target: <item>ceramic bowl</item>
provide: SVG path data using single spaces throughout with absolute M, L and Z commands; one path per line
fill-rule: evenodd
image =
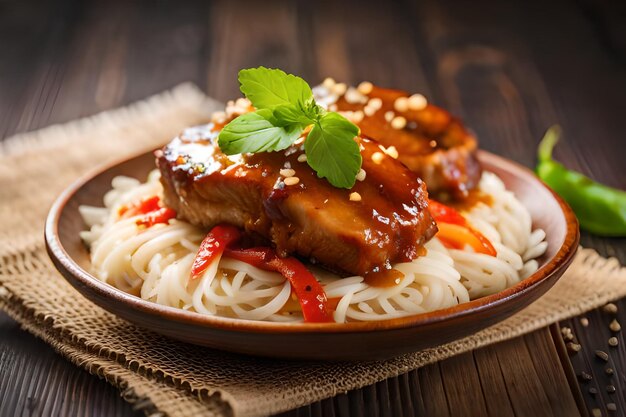
M 90 272 L 89 254 L 78 233 L 86 228 L 78 211 L 79 206 L 83 204 L 101 206 L 104 193 L 110 189 L 112 177 L 123 175 L 145 179 L 148 172 L 154 168 L 154 157 L 151 152 L 99 169 L 74 183 L 58 198 L 50 210 L 45 229 L 45 236 L 49 254 L 57 269 L 82 295 L 108 311 L 137 325 L 182 341 L 233 352 L 272 357 L 325 360 L 356 360 L 385 358 L 438 345 L 467 336 L 503 320 L 527 306 L 551 288 L 572 261 L 579 241 L 578 223 L 575 216 L 567 204 L 538 179 L 530 170 L 496 155 L 482 151 L 478 155 L 484 169 L 496 173 L 531 213 L 534 227 L 545 229 L 548 249 L 539 260 L 539 269 L 531 276 L 516 285 L 498 293 L 445 309 L 422 314 L 376 322 L 334 323 L 275 323 L 209 316 L 160 305 L 125 293 L 97 279 Z

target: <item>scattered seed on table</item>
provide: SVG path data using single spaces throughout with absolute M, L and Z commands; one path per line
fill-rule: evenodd
M 617 320 L 615 318 L 610 324 L 609 326 L 610 330 L 614 332 L 618 332 L 621 330 L 621 326 Z
M 608 342 L 609 346 L 614 347 L 618 346 L 618 339 L 616 337 L 612 337 L 608 339 Z
M 595 396 L 598 392 L 596 388 L 594 387 L 590 387 L 588 391 L 590 394 Z
M 606 388 L 607 392 L 610 394 L 612 394 L 616 392 L 616 387 L 613 385 L 608 385 Z
M 593 379 L 593 377 L 588 373 L 584 371 L 582 371 L 579 375 L 580 379 L 581 379 L 584 381 L 589 381 Z
M 592 416 L 595 417 L 602 417 L 602 413 L 600 409 L 599 408 L 596 408 L 592 409 Z
M 613 369 L 609 367 L 610 368 L 606 368 L 605 371 L 607 375 L 612 375 L 614 374 L 614 370 Z
M 581 345 L 576 343 L 570 342 L 568 344 L 567 342 L 567 347 L 571 352 L 576 353 L 580 351 L 581 349 Z
M 614 403 L 607 403 L 607 410 L 610 411 L 616 411 L 617 409 L 616 404 Z
M 612 314 L 616 314 L 618 310 L 617 306 L 613 303 L 608 303 L 603 307 L 603 311 L 606 313 Z
M 585 317 L 584 317 L 580 319 L 580 322 L 583 327 L 587 327 L 589 324 L 589 320 Z
M 596 356 L 606 362 L 608 362 L 609 357 L 607 353 L 603 351 L 600 350 L 596 350 L 595 352 Z

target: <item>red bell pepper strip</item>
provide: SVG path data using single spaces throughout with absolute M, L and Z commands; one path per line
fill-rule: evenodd
M 217 225 L 210 231 L 201 243 L 198 251 L 194 259 L 191 270 L 190 280 L 194 280 L 202 276 L 202 275 L 216 257 L 221 255 L 228 246 L 236 242 L 241 236 L 241 232 L 235 227 L 227 225 Z
M 143 214 L 144 216 L 136 221 L 137 226 L 141 226 L 150 227 L 156 224 L 163 223 L 168 223 L 169 220 L 176 217 L 176 213 L 173 209 L 166 207 L 161 207 L 160 203 L 160 199 L 157 195 L 143 199 L 142 201 L 128 205 L 124 205 L 119 208 L 118 214 L 120 219 L 127 218 Z
M 137 220 L 136 223 L 139 227 L 140 226 L 150 227 L 154 225 L 160 223 L 167 224 L 171 218 L 172 219 L 176 217 L 176 211 L 170 208 L 166 207 L 162 207 L 156 210 L 146 213 L 142 218 Z
M 300 304 L 303 315 L 306 322 L 334 322 L 327 297 L 322 286 L 311 273 L 300 261 L 293 257 L 281 258 L 270 248 L 252 248 L 250 249 L 226 249 L 225 256 L 245 262 L 264 270 L 278 272 L 288 280 Z
M 134 203 L 130 205 L 124 205 L 120 207 L 118 213 L 121 218 L 127 218 L 135 216 L 141 214 L 145 214 L 160 209 L 160 199 L 158 196 L 154 196 L 145 199 L 137 203 Z
M 473 248 L 476 252 L 485 254 L 496 257 L 497 253 L 490 241 L 482 234 L 470 226 L 465 218 L 457 211 L 453 208 L 440 203 L 433 200 L 429 200 L 429 210 L 435 220 L 439 225 L 439 231 L 437 236 L 446 247 L 458 249 L 462 249 L 466 244 Z

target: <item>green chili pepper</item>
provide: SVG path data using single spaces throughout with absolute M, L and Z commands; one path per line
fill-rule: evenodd
M 600 184 L 578 172 L 569 170 L 560 163 L 552 160 L 552 151 L 559 139 L 561 129 L 557 126 L 553 126 L 546 133 L 538 148 L 538 164 L 536 170 L 539 177 L 569 203 L 578 218 L 581 228 L 598 235 L 605 236 L 626 236 L 626 192 Z

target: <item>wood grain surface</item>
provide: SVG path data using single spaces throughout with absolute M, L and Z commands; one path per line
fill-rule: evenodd
M 235 73 L 240 68 L 259 65 L 276 66 L 301 75 L 314 84 L 328 75 L 352 83 L 364 80 L 424 93 L 429 99 L 459 115 L 478 135 L 482 147 L 528 166 L 534 166 L 536 145 L 547 127 L 558 122 L 565 134 L 554 155 L 565 164 L 609 185 L 626 188 L 622 123 L 626 114 L 626 11 L 624 3 L 604 0 L 506 1 L 332 2 L 290 1 L 114 1 L 110 2 L 59 0 L 47 2 L 4 0 L 0 2 L 0 138 L 123 105 L 187 80 L 194 82 L 210 95 L 223 101 L 238 94 Z M 386 381 L 284 414 L 288 416 L 474 416 L 570 416 L 600 413 L 604 416 L 626 416 L 626 342 L 620 332 L 618 348 L 608 347 L 609 323 L 615 318 L 626 324 L 626 301 L 619 301 L 617 315 L 598 309 L 583 316 L 560 324 L 571 329 L 582 349 L 577 354 L 568 354 L 558 326 L 443 361 Z M 68 363 L 42 342 L 19 329 L 18 325 L 0 312 L 0 416 L 124 416 L 136 414 L 111 386 Z M 603 239 L 583 233 L 582 244 L 626 263 L 625 239 Z M 609 352 L 609 363 L 596 358 L 596 349 Z

